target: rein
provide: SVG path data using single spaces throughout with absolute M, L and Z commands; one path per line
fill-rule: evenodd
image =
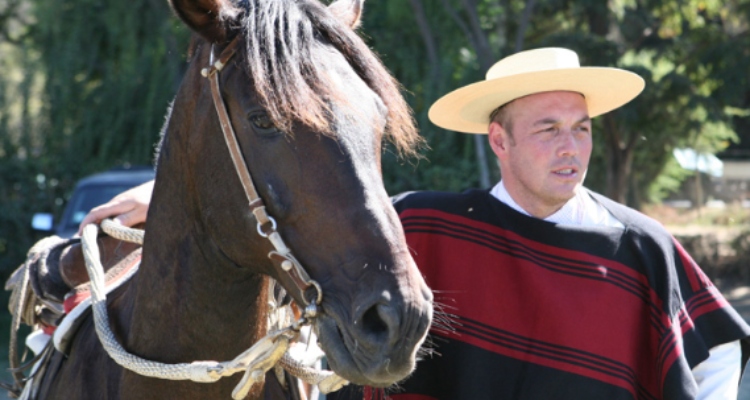
M 244 190 L 250 209 L 257 221 L 257 233 L 270 241 L 275 249 L 267 254 L 277 271 L 285 289 L 305 307 L 301 318 L 294 322 L 290 304 L 280 308 L 274 299 L 269 299 L 275 315 L 268 317 L 272 322 L 267 335 L 233 360 L 226 362 L 205 361 L 177 364 L 164 364 L 143 359 L 127 352 L 119 343 L 109 327 L 104 288 L 103 271 L 96 242 L 98 227 L 92 223 L 83 229 L 82 242 L 87 270 L 91 279 L 92 304 L 97 335 L 106 351 L 119 365 L 141 375 L 164 379 L 209 382 L 244 371 L 243 377 L 232 393 L 233 398 L 237 400 L 245 398 L 254 384 L 263 381 L 266 372 L 273 368 L 281 367 L 291 374 L 310 384 L 318 386 L 321 392 L 328 393 L 339 389 L 349 382 L 330 371 L 317 370 L 292 357 L 291 351 L 302 327 L 310 324 L 317 315 L 323 294 L 321 286 L 312 279 L 290 250 L 277 230 L 277 223 L 266 211 L 266 207 L 256 188 L 245 162 L 225 104 L 222 98 L 218 74 L 235 53 L 239 42 L 239 36 L 234 38 L 215 62 L 212 48 L 210 66 L 202 70 L 202 75 L 210 80 L 212 96 L 222 131 L 236 171 Z M 124 240 L 144 241 L 136 230 L 119 226 L 106 219 L 101 225 L 104 231 L 114 237 Z M 283 328 L 283 323 L 291 323 Z

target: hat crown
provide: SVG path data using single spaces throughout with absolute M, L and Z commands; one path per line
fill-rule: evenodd
M 523 51 L 507 57 L 494 64 L 486 73 L 486 79 L 489 80 L 527 73 L 550 70 L 576 68 L 580 68 L 579 60 L 577 54 L 572 50 L 561 48 L 542 48 L 531 50 Z

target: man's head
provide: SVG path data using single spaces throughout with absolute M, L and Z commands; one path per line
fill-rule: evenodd
M 521 52 L 500 60 L 487 73 L 487 79 L 458 89 L 442 97 L 430 108 L 429 117 L 433 123 L 447 129 L 468 133 L 488 133 L 490 144 L 498 158 L 505 186 L 516 202 L 533 215 L 543 218 L 554 212 L 572 197 L 585 176 L 591 152 L 591 118 L 619 107 L 630 101 L 642 91 L 645 82 L 639 75 L 621 69 L 596 67 L 580 67 L 576 53 L 570 50 L 558 48 L 547 48 Z
M 589 117 L 585 100 L 580 93 L 565 91 L 554 91 L 529 95 L 515 100 L 505 105 L 488 127 L 488 137 L 491 148 L 498 158 L 505 187 L 517 203 L 529 213 L 540 218 L 547 217 L 556 211 L 571 198 L 584 179 L 592 150 L 591 121 Z

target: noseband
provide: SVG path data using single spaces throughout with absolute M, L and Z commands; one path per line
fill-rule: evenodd
M 210 66 L 202 70 L 202 75 L 210 80 L 212 96 L 226 144 L 236 171 L 244 190 L 250 208 L 257 221 L 257 230 L 259 235 L 269 240 L 275 249 L 268 254 L 281 279 L 291 283 L 297 295 L 293 297 L 303 300 L 305 309 L 304 317 L 309 319 L 317 316 L 317 306 L 321 304 L 323 292 L 320 286 L 316 281 L 312 280 L 304 268 L 293 255 L 277 230 L 277 224 L 273 217 L 268 214 L 264 203 L 258 192 L 247 167 L 220 90 L 219 73 L 236 52 L 239 40 L 237 35 L 221 53 L 218 60 L 214 61 L 213 47 L 211 53 Z M 286 291 L 290 290 L 289 284 L 285 286 Z

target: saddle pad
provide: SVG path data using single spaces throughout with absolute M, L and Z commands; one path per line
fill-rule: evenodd
M 53 342 L 56 349 L 64 354 L 68 354 L 68 350 L 73 337 L 85 313 L 91 306 L 92 302 L 90 288 L 90 284 L 83 284 L 69 293 L 64 302 L 64 307 L 66 314 L 55 330 L 53 336 Z M 105 279 L 105 294 L 108 294 L 119 287 L 133 277 L 137 271 L 141 260 L 141 255 L 138 251 L 136 255 L 130 256 L 119 265 L 107 272 Z

